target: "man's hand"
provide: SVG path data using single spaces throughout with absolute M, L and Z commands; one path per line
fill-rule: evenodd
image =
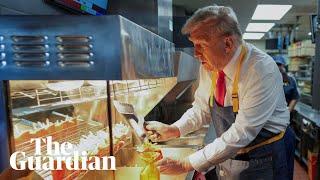
M 173 125 L 168 125 L 160 122 L 154 121 L 150 121 L 145 123 L 147 123 L 147 124 L 145 128 L 147 132 L 146 131 L 147 136 L 151 141 L 156 142 L 167 141 L 169 140 L 180 136 L 180 133 L 179 128 Z
M 156 163 L 156 164 L 160 171 L 160 173 L 170 175 L 177 175 L 189 172 L 190 171 L 194 170 L 194 168 L 192 167 L 190 162 L 188 158 L 186 158 L 182 160 L 175 160 L 168 158 L 164 158 Z

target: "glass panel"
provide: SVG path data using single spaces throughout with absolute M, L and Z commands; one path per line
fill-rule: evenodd
M 106 81 L 81 81 L 10 81 L 10 94 L 12 109 L 12 123 L 14 139 L 15 151 L 26 152 L 26 157 L 34 156 L 36 149 L 34 143 L 29 142 L 33 138 L 46 138 L 51 136 L 52 140 L 61 144 L 65 142 L 72 143 L 73 147 L 69 150 L 74 163 L 76 161 L 74 153 L 76 150 L 81 153 L 85 151 L 88 155 L 102 157 L 110 155 L 109 127 L 108 129 Z M 62 164 L 63 171 L 50 171 L 40 170 L 36 172 L 43 178 L 64 179 L 85 178 L 93 175 L 86 170 L 66 170 L 65 161 Z M 113 141 L 114 145 L 114 153 L 131 142 L 131 133 L 128 125 L 118 121 L 114 121 L 113 127 L 114 137 Z M 41 147 L 42 156 L 48 152 L 48 147 L 42 142 Z M 94 174 L 94 177 L 106 176 L 107 171 Z M 56 164 L 57 160 L 55 156 L 51 155 Z M 115 112 L 113 111 L 111 116 L 115 117 Z M 93 161 L 86 160 L 88 164 Z M 21 161 L 24 157 L 18 157 Z M 83 162 L 78 159 L 78 163 Z
M 101 157 L 110 155 L 110 146 L 108 122 L 108 105 L 110 105 L 111 112 L 113 139 L 113 154 L 116 159 L 116 164 L 120 169 L 126 166 L 130 167 L 141 164 L 141 160 L 136 156 L 129 158 L 123 153 L 132 152 L 137 156 L 136 147 L 144 142 L 144 138 L 140 135 L 144 133 L 143 128 L 144 118 L 165 96 L 177 83 L 177 78 L 164 78 L 162 79 L 130 80 L 116 81 L 110 81 L 111 104 L 107 104 L 107 94 L 106 81 L 89 81 L 85 80 L 71 81 L 10 81 L 10 95 L 12 111 L 12 123 L 14 139 L 15 151 L 21 151 L 26 152 L 27 157 L 33 156 L 36 150 L 34 143 L 29 142 L 33 138 L 46 138 L 51 136 L 53 141 L 61 143 L 67 142 L 72 143 L 73 147 L 70 152 L 77 150 L 81 152 L 85 151 L 91 156 L 97 156 Z M 110 171 L 95 171 L 81 170 L 73 171 L 69 170 L 63 165 L 63 171 L 47 171 L 43 170 L 35 171 L 43 178 L 60 178 L 73 179 L 108 178 L 114 176 Z M 117 102 L 131 106 L 133 111 L 126 113 L 115 106 L 115 102 Z M 41 150 L 44 154 L 48 152 L 47 146 L 42 142 Z M 134 120 L 136 124 L 132 123 L 133 114 L 138 118 Z M 138 171 L 141 167 L 133 169 Z M 19 157 L 18 161 L 24 158 Z M 82 161 L 73 159 L 73 161 Z M 52 155 L 55 160 L 56 156 Z

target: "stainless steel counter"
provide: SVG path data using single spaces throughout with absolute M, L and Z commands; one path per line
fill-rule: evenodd
M 299 114 L 303 116 L 309 120 L 313 122 L 319 127 L 320 127 L 320 111 L 318 111 L 303 103 L 299 102 L 298 102 L 295 108 L 295 109 Z

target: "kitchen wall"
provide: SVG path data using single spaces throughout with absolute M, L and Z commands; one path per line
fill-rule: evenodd
M 172 0 L 157 0 L 153 1 L 149 0 L 108 0 L 108 8 L 107 10 L 108 14 L 119 14 L 163 37 L 172 42 L 173 37 L 172 30 L 173 32 L 172 9 Z M 45 2 L 51 0 L 0 0 L 0 15 L 49 15 L 68 14 L 72 14 L 60 8 L 61 7 L 54 6 Z
M 265 40 L 246 40 L 246 42 L 250 43 L 257 47 L 259 49 L 265 52 L 266 52 L 265 45 L 266 44 Z
M 23 15 L 42 14 L 46 15 L 55 14 L 64 14 L 67 12 L 55 7 L 50 5 L 44 2 L 44 0 L 0 0 L 0 15 Z

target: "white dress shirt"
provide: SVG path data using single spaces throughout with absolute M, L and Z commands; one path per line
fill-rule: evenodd
M 238 150 L 246 146 L 253 141 L 263 127 L 264 128 L 274 133 L 278 133 L 285 130 L 289 123 L 289 113 L 285 99 L 282 76 L 276 64 L 270 56 L 250 44 L 246 43 L 248 53 L 241 69 L 239 80 L 239 110 L 237 115 L 235 121 L 228 130 L 224 132 L 221 136 L 216 138 L 213 142 L 207 145 L 202 149 L 189 156 L 189 159 L 194 169 L 200 172 L 206 171 L 210 168 L 236 155 Z M 200 79 L 199 86 L 195 93 L 195 99 L 193 103 L 193 107 L 188 110 L 174 125 L 178 127 L 182 136 L 198 129 L 205 125 L 210 123 L 215 117 L 211 118 L 211 114 L 209 105 L 209 101 L 211 85 L 211 73 L 200 67 Z M 224 106 L 232 106 L 232 101 L 231 96 L 233 84 L 234 74 L 236 70 L 237 60 L 241 50 L 240 46 L 232 59 L 223 70 L 226 75 L 226 87 L 227 89 Z

